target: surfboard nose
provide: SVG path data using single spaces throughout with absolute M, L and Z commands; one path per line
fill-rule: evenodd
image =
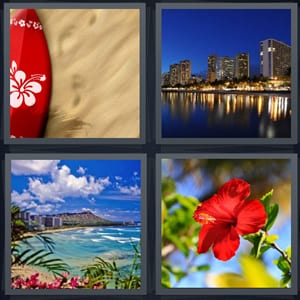
M 10 23 L 10 133 L 11 137 L 20 138 L 35 138 L 42 137 L 47 119 L 51 93 L 52 76 L 51 71 L 51 62 L 47 42 L 42 25 L 35 10 L 33 9 L 19 9 L 11 16 Z

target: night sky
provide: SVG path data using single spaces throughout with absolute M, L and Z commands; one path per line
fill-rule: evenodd
M 162 72 L 168 72 L 170 65 L 186 59 L 191 60 L 192 68 L 192 74 L 199 74 L 206 78 L 207 66 L 207 57 L 212 54 L 216 54 L 220 56 L 229 56 L 234 58 L 237 53 L 248 52 L 250 56 L 250 76 L 259 75 L 259 45 L 260 41 L 270 38 L 276 39 L 285 43 L 291 46 L 291 11 L 287 9 L 182 9 L 162 9 Z

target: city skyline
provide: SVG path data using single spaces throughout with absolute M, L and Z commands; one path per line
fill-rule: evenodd
M 71 213 L 77 213 L 89 210 L 98 216 L 113 221 L 140 221 L 141 187 L 141 164 L 139 160 L 11 160 L 11 203 L 17 205 L 23 210 L 28 210 L 31 214 L 44 215 L 49 215 L 68 212 Z
M 206 79 L 207 67 L 207 60 L 208 56 L 215 54 L 222 56 L 234 57 L 239 53 L 249 53 L 250 63 L 249 61 L 250 76 L 260 75 L 260 42 L 267 39 L 276 39 L 291 46 L 291 11 L 287 9 L 178 9 L 162 9 L 162 73 L 169 72 L 168 68 L 177 61 L 186 60 L 186 59 L 191 61 L 192 74 L 199 74 Z

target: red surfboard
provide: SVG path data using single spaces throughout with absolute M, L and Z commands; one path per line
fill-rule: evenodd
M 51 66 L 48 48 L 42 25 L 34 9 L 20 9 L 10 18 L 10 134 L 12 138 L 35 138 L 42 137 L 47 119 L 51 90 Z

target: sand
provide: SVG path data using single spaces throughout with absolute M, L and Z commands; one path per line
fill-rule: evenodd
M 85 226 L 79 226 L 75 227 L 69 227 L 50 229 L 45 230 L 37 232 L 27 232 L 23 234 L 23 237 L 30 237 L 34 236 L 38 234 L 45 234 L 59 232 L 63 232 L 73 230 L 77 230 L 89 228 L 93 228 L 95 227 Z
M 38 279 L 42 282 L 50 282 L 54 281 L 54 277 L 50 275 L 47 271 L 41 271 L 40 269 L 30 266 L 24 265 L 26 266 L 13 266 L 11 269 L 11 277 L 18 276 L 19 276 L 24 279 L 29 278 L 30 278 L 30 276 L 36 273 L 39 273 L 39 275 Z
M 43 26 L 48 45 L 51 60 L 53 81 L 52 86 L 52 93 L 48 120 L 44 137 L 49 138 L 137 138 L 141 135 L 139 129 L 140 117 L 139 113 L 140 107 L 140 14 L 138 9 L 36 9 L 37 13 Z

